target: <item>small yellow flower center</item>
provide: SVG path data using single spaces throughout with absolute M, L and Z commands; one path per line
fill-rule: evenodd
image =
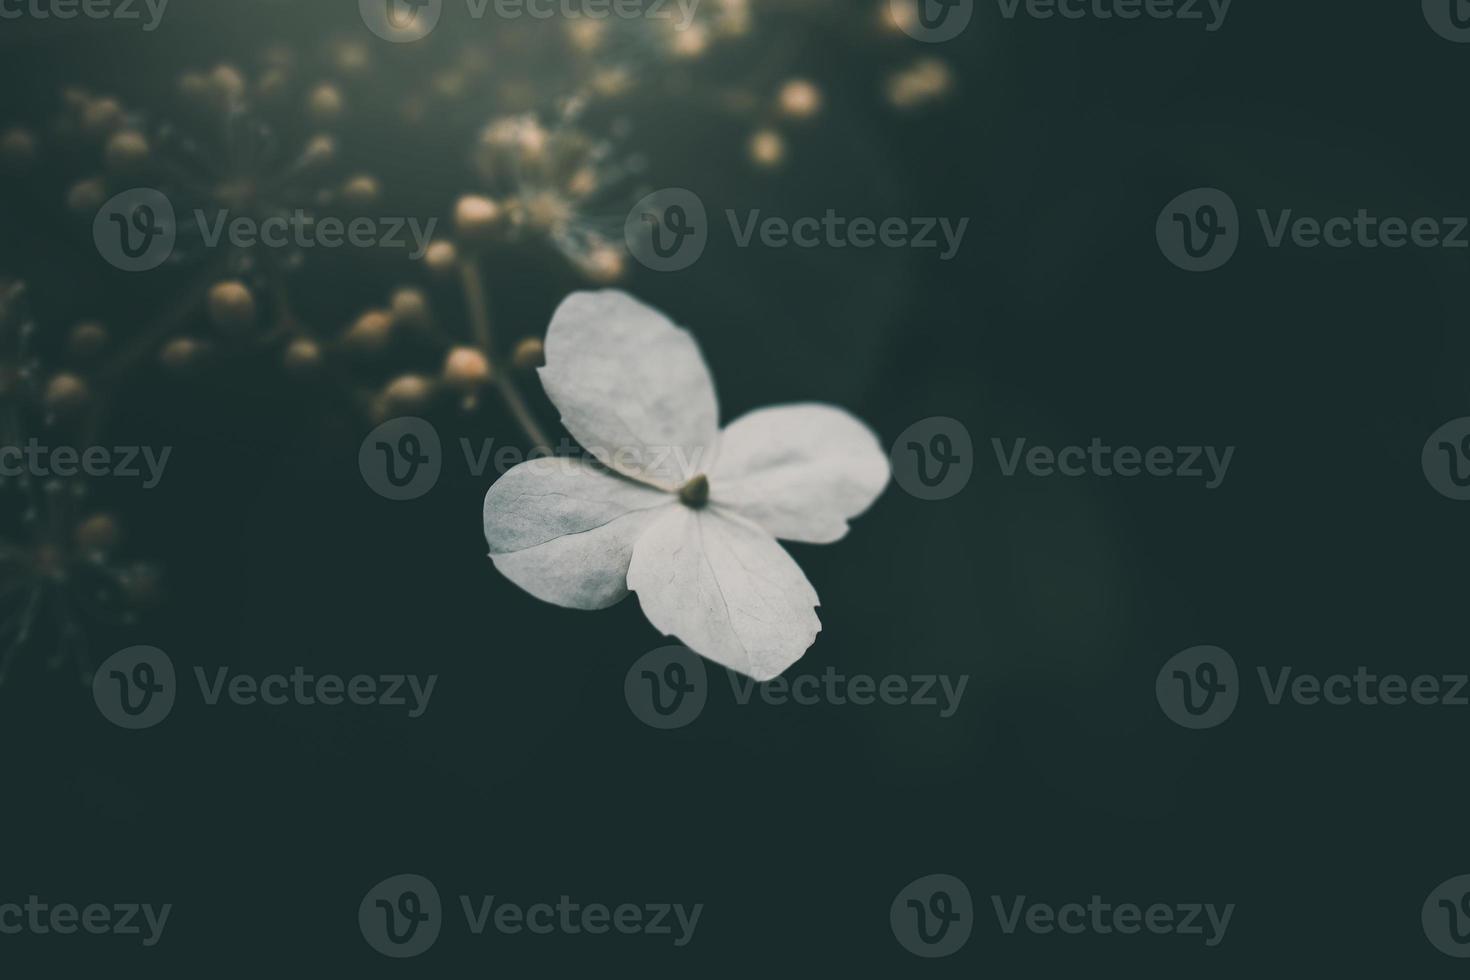
M 710 486 L 708 478 L 701 473 L 684 485 L 679 491 L 679 498 L 685 505 L 695 509 L 703 508 L 708 502 L 710 495 Z

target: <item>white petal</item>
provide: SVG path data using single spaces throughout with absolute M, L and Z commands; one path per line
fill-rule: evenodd
M 599 609 L 615 604 L 627 595 L 626 578 L 634 542 L 664 506 L 683 508 L 668 494 L 613 474 L 590 462 L 561 458 L 545 458 L 526 461 L 503 475 L 488 491 L 484 505 L 484 526 L 491 557 L 498 570 L 523 589 L 546 602 L 577 609 Z
M 739 418 L 722 432 L 718 461 L 709 476 L 713 501 L 746 517 L 780 539 L 812 543 L 831 543 L 847 534 L 849 520 L 867 510 L 885 488 L 890 477 L 889 460 L 873 433 L 855 417 L 837 408 L 813 403 L 761 409 Z
M 712 455 L 718 435 L 718 405 L 709 372 L 693 338 L 659 312 L 615 289 L 571 294 L 556 310 L 546 338 L 546 363 L 539 375 L 566 428 L 588 452 L 606 465 L 629 476 L 668 489 L 677 489 L 698 474 Z
M 680 505 L 659 515 L 637 541 L 628 573 L 628 587 L 636 592 L 646 617 L 661 632 L 673 636 L 704 657 L 763 682 L 779 675 L 808 650 L 821 626 L 814 609 L 818 602 L 817 594 L 797 564 L 771 536 L 743 519 L 708 507 L 697 510 Z

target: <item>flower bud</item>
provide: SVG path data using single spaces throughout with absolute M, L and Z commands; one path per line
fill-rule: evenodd
M 443 379 L 449 386 L 462 393 L 468 394 L 490 382 L 492 375 L 491 365 L 485 355 L 477 348 L 466 346 L 452 348 L 447 356 L 443 370 Z
M 106 187 L 100 178 L 90 178 L 75 183 L 67 192 L 66 204 L 69 209 L 75 212 L 82 213 L 95 211 L 100 208 L 106 199 Z
M 454 222 L 457 235 L 463 241 L 477 243 L 487 240 L 499 225 L 502 217 L 502 209 L 496 202 L 487 197 L 476 195 L 465 195 L 458 200 L 455 207 Z
M 513 354 L 513 362 L 518 371 L 529 372 L 545 365 L 545 353 L 543 341 L 536 337 L 527 337 L 518 342 Z
M 386 348 L 391 337 L 393 322 L 390 314 L 383 310 L 370 310 L 359 317 L 346 332 L 344 340 L 349 347 L 361 353 L 376 353 Z
M 807 119 L 816 115 L 821 109 L 823 100 L 821 92 L 813 83 L 804 79 L 791 79 L 783 85 L 778 95 L 777 102 L 782 114 L 794 119 Z
M 160 362 L 168 370 L 182 373 L 194 367 L 203 355 L 205 347 L 199 340 L 189 337 L 179 337 L 169 341 L 160 349 L 159 356 Z
M 425 253 L 424 258 L 425 263 L 432 273 L 439 276 L 446 276 L 452 274 L 458 262 L 458 256 L 457 251 L 453 243 L 446 241 L 435 241 L 430 244 Z
M 759 130 L 752 136 L 749 146 L 749 152 L 752 159 L 759 166 L 769 168 L 779 165 L 785 158 L 785 143 L 780 134 L 773 130 Z
M 424 293 L 417 288 L 405 287 L 395 291 L 390 299 L 391 315 L 395 326 L 411 329 L 420 329 L 429 325 L 431 321 L 428 300 Z
M 207 302 L 210 320 L 215 327 L 226 333 L 237 333 L 249 328 L 256 319 L 256 302 L 246 285 L 238 281 L 231 280 L 217 283 L 210 289 Z
M 47 384 L 44 394 L 44 403 L 48 409 L 59 414 L 68 415 L 73 414 L 86 404 L 90 393 L 86 382 L 76 374 L 65 372 L 53 376 Z
M 149 157 L 150 149 L 148 141 L 143 134 L 135 130 L 122 130 L 115 133 L 109 138 L 104 151 L 104 160 L 107 168 L 115 173 L 128 174 L 136 172 Z
M 74 326 L 68 338 L 68 348 L 74 356 L 85 358 L 96 357 L 106 346 L 108 338 L 106 329 L 102 324 L 94 321 L 85 321 Z
M 217 104 L 223 107 L 233 106 L 243 98 L 247 87 L 247 83 L 242 73 L 235 67 L 227 64 L 221 64 L 212 70 L 207 79 L 207 91 Z
M 285 367 L 294 374 L 305 374 L 311 372 L 320 365 L 322 354 L 319 344 L 310 338 L 298 337 L 287 345 L 283 357 Z
M 116 548 L 121 537 L 118 525 L 114 518 L 106 514 L 94 514 L 85 519 L 74 528 L 73 537 L 76 547 L 81 551 L 88 554 L 105 554 Z
M 303 166 L 313 166 L 329 162 L 336 157 L 337 143 L 334 137 L 327 134 L 317 134 L 310 139 L 305 148 L 301 161 Z
M 6 130 L 0 137 L 0 163 L 12 173 L 25 171 L 35 163 L 38 145 L 35 135 L 29 130 L 17 127 Z
M 377 179 L 370 175 L 360 174 L 349 178 L 343 185 L 341 194 L 344 202 L 352 206 L 361 208 L 370 206 L 377 202 L 381 194 L 381 186 Z
M 345 104 L 341 91 L 336 86 L 329 83 L 322 83 L 309 94 L 307 107 L 309 116 L 319 124 L 336 121 L 342 114 Z
M 82 128 L 90 135 L 99 137 L 111 132 L 123 123 L 124 109 L 116 99 L 109 97 L 100 97 L 86 102 L 82 112 Z
M 617 281 L 623 277 L 626 268 L 623 253 L 613 246 L 602 244 L 593 247 L 582 259 L 579 264 L 585 274 L 593 281 L 600 284 L 608 284 Z
M 381 397 L 383 406 L 390 415 L 421 410 L 427 405 L 433 393 L 433 382 L 421 375 L 409 374 L 400 376 L 389 383 L 384 389 Z

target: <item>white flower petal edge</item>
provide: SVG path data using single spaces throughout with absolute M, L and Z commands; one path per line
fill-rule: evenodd
M 835 407 L 817 404 L 799 404 L 762 409 L 746 414 L 726 428 L 720 436 L 720 454 L 709 477 L 713 502 L 743 515 L 779 539 L 818 544 L 832 543 L 847 535 L 850 520 L 867 510 L 883 492 L 891 476 L 888 459 L 874 434 L 860 420 Z
M 538 599 L 560 606 L 586 610 L 606 608 L 627 597 L 626 576 L 637 539 L 666 508 L 681 508 L 676 497 L 610 473 L 593 463 L 564 458 L 540 458 L 519 464 L 495 482 L 486 495 L 483 514 L 486 538 L 496 569 Z
M 713 506 L 695 510 L 681 505 L 660 513 L 636 541 L 627 579 L 649 621 L 663 633 L 674 636 L 706 658 L 762 682 L 778 676 L 805 653 L 822 627 L 814 610 L 820 600 L 798 565 L 768 533 L 742 518 Z
M 718 403 L 709 371 L 693 338 L 662 314 L 618 290 L 574 292 L 556 309 L 545 340 L 546 364 L 539 373 L 548 396 L 560 412 L 563 424 L 583 447 L 605 465 L 630 477 L 673 492 L 712 463 L 718 437 Z

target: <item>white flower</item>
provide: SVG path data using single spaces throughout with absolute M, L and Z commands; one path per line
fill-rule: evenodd
M 777 539 L 828 544 L 845 536 L 849 520 L 869 508 L 889 482 L 888 460 L 875 437 L 861 422 L 837 408 L 814 404 L 779 406 L 751 412 L 721 430 L 714 386 L 694 338 L 663 315 L 617 290 L 573 293 L 559 306 L 548 329 L 541 379 L 566 428 L 597 462 L 568 458 L 534 459 L 511 469 L 490 488 L 484 503 L 485 532 L 493 562 L 512 581 L 541 600 L 576 609 L 606 609 L 635 591 L 651 624 L 716 663 L 762 681 L 776 677 L 804 654 L 820 630 L 817 593 Z

